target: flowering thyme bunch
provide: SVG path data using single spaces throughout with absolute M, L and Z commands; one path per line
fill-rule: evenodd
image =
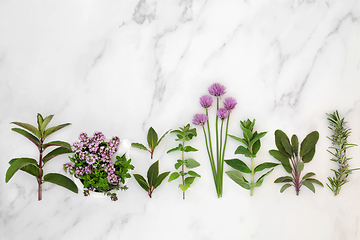
M 125 155 L 121 157 L 116 157 L 116 162 L 112 164 L 111 157 L 116 153 L 121 140 L 116 136 L 112 138 L 109 142 L 104 141 L 106 138 L 102 132 L 95 132 L 92 138 L 85 133 L 81 133 L 79 137 L 79 141 L 72 144 L 72 151 L 75 152 L 74 157 L 69 157 L 71 162 L 64 164 L 64 170 L 79 179 L 84 184 L 84 194 L 85 196 L 89 195 L 89 191 L 101 192 L 109 196 L 114 201 L 118 200 L 116 194 L 109 191 L 114 190 L 127 190 L 126 186 L 121 187 L 119 183 L 125 183 L 125 178 L 130 178 L 130 175 L 122 168 L 131 169 L 135 168 L 130 164 L 131 160 L 126 160 Z
M 231 97 L 225 98 L 223 103 L 225 107 L 221 108 L 219 107 L 220 97 L 226 93 L 226 87 L 218 83 L 215 83 L 208 88 L 209 95 L 205 95 L 200 98 L 200 105 L 205 108 L 206 114 L 196 114 L 193 118 L 193 124 L 202 126 L 204 133 L 206 146 L 212 170 L 215 185 L 218 197 L 222 197 L 223 177 L 223 172 L 224 158 L 227 139 L 228 131 L 228 127 L 231 111 L 236 107 L 237 103 L 235 99 Z M 217 104 L 216 121 L 215 125 L 216 131 L 216 163 L 215 160 L 212 146 L 211 137 L 208 109 L 213 104 L 213 99 L 210 95 L 216 97 Z M 223 134 L 223 130 L 225 119 L 226 121 L 226 126 L 225 135 Z M 221 124 L 218 123 L 220 118 Z M 220 132 L 219 129 L 219 125 L 220 125 Z

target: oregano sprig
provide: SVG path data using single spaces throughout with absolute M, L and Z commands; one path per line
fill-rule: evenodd
M 74 192 L 78 194 L 78 189 L 74 182 L 65 176 L 57 173 L 49 173 L 45 175 L 43 169 L 46 163 L 55 157 L 62 154 L 68 153 L 72 153 L 71 146 L 67 142 L 59 141 L 53 141 L 45 143 L 46 138 L 55 132 L 71 124 L 69 123 L 63 124 L 46 129 L 47 126 L 52 119 L 54 115 L 49 115 L 44 119 L 40 113 L 37 114 L 37 128 L 31 124 L 19 122 L 11 122 L 14 124 L 22 128 L 12 128 L 12 130 L 22 135 L 31 141 L 38 148 L 39 154 L 39 160 L 37 161 L 32 158 L 23 157 L 10 160 L 10 166 L 7 171 L 6 174 L 5 182 L 8 182 L 17 171 L 21 170 L 35 176 L 38 184 L 38 201 L 42 200 L 42 183 L 49 182 L 56 184 Z M 57 147 L 44 156 L 44 153 L 47 148 L 53 146 Z
M 277 178 L 274 182 L 277 183 L 285 183 L 280 190 L 281 193 L 289 187 L 294 186 L 297 195 L 298 195 L 301 187 L 303 185 L 310 189 L 311 191 L 315 193 L 315 188 L 313 184 L 317 184 L 323 187 L 323 185 L 318 179 L 310 178 L 316 174 L 312 172 L 307 173 L 301 179 L 301 174 L 304 168 L 304 164 L 309 162 L 313 159 L 315 152 L 315 146 L 319 138 L 319 133 L 316 131 L 309 133 L 302 142 L 300 146 L 300 152 L 299 147 L 298 137 L 294 134 L 291 139 L 291 143 L 287 136 L 284 132 L 280 130 L 275 130 L 275 142 L 278 150 L 270 150 L 269 153 L 276 159 L 281 162 L 282 165 L 287 172 L 291 174 L 291 176 L 286 176 Z
M 164 133 L 160 139 L 158 139 L 158 136 L 155 130 L 151 127 L 150 127 L 148 131 L 147 138 L 148 145 L 149 149 L 147 147 L 140 143 L 132 143 L 131 145 L 132 147 L 144 150 L 150 152 L 151 156 L 151 159 L 153 159 L 153 156 L 155 148 L 159 145 L 161 141 L 170 130 Z
M 147 182 L 145 179 L 142 175 L 138 174 L 133 174 L 133 175 L 135 179 L 142 188 L 147 192 L 149 197 L 152 198 L 152 194 L 155 189 L 162 183 L 165 178 L 169 175 L 170 171 L 162 173 L 159 176 L 159 166 L 158 164 L 159 160 L 155 162 L 149 167 L 147 174 Z
M 277 165 L 279 165 L 278 163 L 266 162 L 262 163 L 255 167 L 254 163 L 254 159 L 260 148 L 261 144 L 260 139 L 265 136 L 267 132 L 263 132 L 257 133 L 257 131 L 254 132 L 255 119 L 252 121 L 248 119 L 247 121 L 240 121 L 240 126 L 243 132 L 243 138 L 228 134 L 229 136 L 243 144 L 236 149 L 235 154 L 241 154 L 251 159 L 251 164 L 250 169 L 243 161 L 239 159 L 235 159 L 225 160 L 227 164 L 237 170 L 227 171 L 226 173 L 231 179 L 245 189 L 250 190 L 250 196 L 253 196 L 254 188 L 261 186 L 265 177 L 270 174 Z M 271 169 L 257 179 L 255 183 L 255 173 L 265 169 Z M 250 183 L 240 172 L 244 173 L 251 174 L 251 178 Z
M 201 165 L 195 160 L 191 158 L 185 159 L 185 152 L 193 152 L 198 150 L 190 146 L 185 146 L 185 142 L 189 142 L 192 138 L 197 136 L 196 128 L 190 129 L 190 123 L 185 126 L 180 128 L 180 130 L 175 130 L 170 132 L 177 135 L 176 141 L 181 141 L 178 146 L 167 151 L 167 153 L 177 151 L 181 151 L 182 155 L 181 159 L 179 159 L 175 165 L 175 169 L 179 169 L 181 166 L 181 171 L 177 172 L 173 172 L 169 177 L 168 182 L 170 182 L 180 177 L 181 175 L 182 180 L 182 184 L 179 184 L 180 189 L 183 191 L 183 199 L 185 199 L 185 192 L 190 186 L 194 181 L 196 177 L 202 177 L 194 171 L 185 172 L 185 167 L 191 169 L 192 169 L 197 167 Z
M 336 110 L 333 114 L 328 114 L 329 127 L 332 131 L 332 135 L 326 138 L 332 141 L 332 147 L 329 147 L 330 150 L 326 150 L 333 156 L 330 160 L 336 162 L 338 165 L 338 170 L 331 169 L 335 175 L 334 177 L 328 177 L 330 184 L 326 184 L 334 193 L 335 196 L 339 194 L 341 188 L 348 180 L 348 175 L 354 171 L 360 168 L 353 169 L 349 169 L 349 165 L 348 161 L 353 158 L 348 158 L 346 154 L 347 149 L 358 145 L 354 144 L 350 144 L 347 140 L 351 132 L 351 129 L 346 127 L 346 123 L 344 118 L 340 118 L 338 111 Z

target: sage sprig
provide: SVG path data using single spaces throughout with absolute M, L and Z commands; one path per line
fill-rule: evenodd
M 336 162 L 338 165 L 338 170 L 331 169 L 335 175 L 334 177 L 328 177 L 330 185 L 327 183 L 326 185 L 333 191 L 335 196 L 339 194 L 342 186 L 348 181 L 348 175 L 354 171 L 360 168 L 353 169 L 349 169 L 349 165 L 348 161 L 353 158 L 348 158 L 346 154 L 347 149 L 358 145 L 354 144 L 350 144 L 347 140 L 351 132 L 351 129 L 345 126 L 347 122 L 346 123 L 344 118 L 340 118 L 338 111 L 336 110 L 333 114 L 328 114 L 329 127 L 332 131 L 332 135 L 326 138 L 332 141 L 332 147 L 329 147 L 330 150 L 326 150 L 333 156 L 330 160 Z
M 37 118 L 37 128 L 31 124 L 19 122 L 11 122 L 14 124 L 22 128 L 12 128 L 12 130 L 22 135 L 31 141 L 38 148 L 39 154 L 39 159 L 37 162 L 35 159 L 26 157 L 10 159 L 10 166 L 6 173 L 5 182 L 8 182 L 17 171 L 21 170 L 35 176 L 38 184 L 38 201 L 42 200 L 42 183 L 49 182 L 56 184 L 74 192 L 78 194 L 78 189 L 74 182 L 65 176 L 57 173 L 49 173 L 45 175 L 43 169 L 46 163 L 55 157 L 62 154 L 68 153 L 72 153 L 71 146 L 67 142 L 59 141 L 53 141 L 45 143 L 46 138 L 55 132 L 71 124 L 69 123 L 63 124 L 46 129 L 47 126 L 52 119 L 54 115 L 49 115 L 44 119 L 41 114 L 38 113 Z M 57 147 L 43 156 L 45 150 L 49 147 L 53 147 Z
M 177 172 L 173 172 L 169 177 L 168 182 L 170 182 L 180 177 L 181 175 L 182 180 L 182 184 L 178 184 L 183 193 L 183 199 L 185 199 L 185 192 L 190 186 L 194 181 L 196 177 L 202 177 L 194 171 L 185 172 L 185 168 L 192 169 L 201 165 L 195 160 L 191 158 L 185 159 L 185 152 L 193 152 L 198 150 L 190 146 L 185 146 L 185 142 L 192 140 L 192 138 L 197 136 L 196 128 L 190 129 L 190 123 L 185 126 L 180 128 L 180 130 L 175 130 L 170 132 L 177 135 L 176 141 L 182 142 L 178 146 L 167 151 L 169 153 L 176 151 L 181 151 L 182 155 L 181 159 L 179 159 L 175 165 L 175 169 L 179 169 L 181 166 L 181 171 Z
M 152 198 L 152 194 L 155 189 L 162 183 L 165 178 L 169 175 L 170 171 L 162 173 L 159 176 L 159 168 L 158 164 L 159 160 L 155 162 L 149 167 L 147 174 L 147 182 L 145 179 L 142 175 L 138 174 L 133 174 L 133 175 L 135 179 L 142 188 L 147 192 L 149 197 Z
M 252 121 L 248 119 L 247 121 L 240 121 L 240 126 L 243 132 L 243 138 L 228 134 L 230 137 L 242 143 L 235 151 L 235 154 L 240 154 L 251 159 L 251 163 L 250 167 L 241 160 L 237 159 L 224 160 L 227 164 L 237 170 L 227 171 L 226 173 L 234 182 L 238 184 L 242 187 L 250 191 L 250 196 L 253 196 L 254 188 L 262 185 L 264 178 L 272 172 L 275 166 L 279 165 L 278 163 L 266 162 L 262 163 L 255 167 L 254 160 L 261 146 L 260 139 L 265 136 L 267 132 L 259 132 L 253 130 L 255 123 L 255 119 Z M 271 169 L 261 176 L 255 182 L 255 173 L 259 172 L 265 169 Z M 250 183 L 240 172 L 248 174 L 252 174 L 251 175 Z
M 315 152 L 315 146 L 319 138 L 319 133 L 316 131 L 309 133 L 302 142 L 300 146 L 300 152 L 299 147 L 298 137 L 294 134 L 291 139 L 291 144 L 289 139 L 285 133 L 280 130 L 275 130 L 275 142 L 278 150 L 270 150 L 269 153 L 276 159 L 281 162 L 282 165 L 287 172 L 291 174 L 291 176 L 286 176 L 277 178 L 274 182 L 277 183 L 285 183 L 280 190 L 281 193 L 289 187 L 294 186 L 297 195 L 299 194 L 300 188 L 303 185 L 310 189 L 311 191 L 315 193 L 315 188 L 313 184 L 317 184 L 323 187 L 323 185 L 318 179 L 310 178 L 316 174 L 312 172 L 307 173 L 301 179 L 301 174 L 304 168 L 304 164 L 309 162 L 313 159 Z
M 160 139 L 158 139 L 158 136 L 155 130 L 151 127 L 150 127 L 148 131 L 147 138 L 148 145 L 149 149 L 144 145 L 140 143 L 132 143 L 131 145 L 132 147 L 144 150 L 150 152 L 151 156 L 151 159 L 153 159 L 153 156 L 155 148 L 159 145 L 161 141 L 170 130 L 164 133 Z

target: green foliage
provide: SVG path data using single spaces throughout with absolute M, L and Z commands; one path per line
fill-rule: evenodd
M 115 174 L 120 177 L 122 185 L 123 184 L 125 184 L 125 180 L 128 178 L 131 178 L 131 176 L 129 172 L 130 170 L 134 170 L 134 166 L 131 163 L 131 159 L 127 160 L 125 154 L 122 157 L 118 156 L 116 156 L 116 160 L 117 159 L 114 164 L 115 170 L 116 168 Z
M 252 122 L 248 119 L 247 121 L 240 121 L 240 126 L 243 132 L 243 138 L 237 137 L 232 135 L 228 135 L 238 141 L 245 146 L 240 145 L 235 151 L 235 154 L 241 154 L 251 159 L 251 165 L 250 167 L 240 159 L 235 159 L 225 160 L 226 164 L 239 171 L 227 171 L 226 173 L 234 182 L 238 184 L 242 187 L 250 191 L 250 195 L 252 196 L 255 187 L 259 187 L 262 185 L 264 178 L 272 172 L 273 168 L 280 164 L 276 163 L 266 162 L 254 167 L 254 159 L 260 148 L 261 144 L 260 139 L 266 135 L 266 132 L 259 133 L 253 130 L 255 123 L 255 118 Z M 255 182 L 255 173 L 267 169 L 271 169 L 261 176 Z M 251 178 L 250 183 L 245 178 L 241 173 L 251 174 Z
M 158 187 L 169 174 L 171 172 L 167 172 L 161 173 L 159 176 L 159 166 L 158 164 L 159 160 L 158 160 L 151 165 L 148 170 L 147 175 L 148 180 L 146 181 L 144 177 L 139 174 L 133 174 L 134 178 L 145 191 L 148 192 L 149 197 L 151 198 L 152 196 L 153 191 Z
M 147 137 L 148 147 L 150 148 L 148 148 L 144 145 L 140 143 L 132 143 L 131 146 L 135 148 L 136 148 L 150 152 L 151 156 L 151 159 L 153 159 L 153 154 L 155 149 L 160 143 L 165 136 L 170 130 L 164 133 L 160 139 L 158 139 L 158 136 L 155 130 L 151 127 L 150 127 L 148 131 Z
M 185 192 L 190 186 L 192 184 L 196 177 L 202 177 L 194 171 L 190 171 L 186 172 L 184 168 L 192 169 L 200 166 L 200 164 L 195 160 L 191 158 L 184 159 L 185 152 L 193 152 L 198 150 L 190 146 L 185 146 L 185 142 L 192 140 L 193 138 L 197 136 L 196 128 L 190 129 L 190 124 L 187 124 L 186 126 L 178 128 L 181 130 L 174 130 L 170 132 L 176 134 L 177 138 L 174 140 L 182 142 L 178 146 L 167 151 L 167 153 L 172 153 L 170 152 L 178 151 L 182 152 L 182 159 L 177 160 L 177 163 L 174 164 L 175 169 L 179 169 L 181 167 L 181 172 L 173 172 L 167 181 L 170 182 L 182 176 L 182 182 L 179 186 L 183 193 L 183 199 L 185 199 Z M 186 175 L 190 175 L 189 177 L 185 177 Z
M 288 137 L 284 132 L 280 130 L 275 130 L 275 143 L 278 149 L 279 150 L 270 150 L 269 153 L 276 159 L 277 159 L 288 173 L 291 173 L 291 176 L 286 176 L 277 178 L 274 182 L 277 183 L 285 183 L 280 190 L 281 193 L 291 186 L 295 186 L 296 195 L 298 195 L 301 187 L 303 184 L 305 186 L 315 193 L 314 183 L 323 186 L 323 184 L 319 181 L 310 177 L 316 174 L 312 172 L 306 173 L 301 180 L 301 173 L 304 168 L 304 164 L 309 162 L 313 159 L 315 152 L 315 146 L 319 138 L 319 133 L 316 131 L 309 133 L 301 143 L 299 152 L 299 146 L 298 137 L 294 134 L 291 138 L 291 143 Z
M 334 177 L 328 177 L 329 183 L 331 184 L 326 184 L 334 193 L 335 196 L 339 194 L 342 186 L 348 181 L 348 176 L 354 171 L 360 168 L 353 169 L 349 169 L 349 164 L 348 162 L 351 158 L 346 157 L 346 152 L 348 148 L 353 147 L 358 145 L 354 144 L 350 144 L 347 140 L 351 132 L 351 129 L 346 127 L 344 118 L 340 118 L 338 111 L 333 112 L 335 113 L 328 114 L 329 127 L 332 131 L 331 137 L 326 137 L 332 141 L 332 147 L 329 147 L 330 150 L 326 150 L 333 156 L 330 160 L 336 162 L 338 166 L 338 170 L 331 169 L 335 175 Z
M 5 182 L 8 182 L 17 171 L 21 170 L 32 175 L 36 178 L 38 185 L 38 200 L 40 201 L 42 197 L 41 185 L 45 182 L 50 182 L 66 188 L 76 193 L 79 191 L 76 186 L 71 180 L 64 176 L 56 173 L 50 173 L 44 176 L 43 169 L 44 165 L 53 158 L 62 154 L 71 153 L 71 149 L 70 144 L 62 141 L 54 141 L 45 143 L 45 139 L 52 134 L 71 124 L 69 123 L 63 124 L 46 129 L 49 123 L 52 119 L 54 115 L 49 115 L 44 119 L 41 114 L 38 113 L 37 118 L 37 127 L 27 123 L 17 122 L 11 122 L 14 124 L 22 128 L 12 128 L 12 130 L 22 135 L 35 144 L 39 152 L 39 160 L 37 161 L 31 158 L 15 158 L 9 161 L 10 166 L 6 173 Z M 50 147 L 57 147 L 44 156 L 43 155 L 45 150 Z

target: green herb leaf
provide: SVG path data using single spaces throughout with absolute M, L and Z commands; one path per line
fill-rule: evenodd
M 174 148 L 173 148 L 167 151 L 167 153 L 173 152 L 176 151 L 180 151 L 179 146 Z M 182 145 L 180 144 L 179 144 L 180 146 Z
M 69 190 L 75 192 L 73 193 L 78 193 L 78 189 L 74 182 L 67 177 L 57 173 L 49 173 L 44 176 L 44 181 L 53 183 L 63 187 Z
M 280 130 L 276 130 L 275 133 L 275 143 L 280 153 L 281 153 L 288 158 L 290 158 L 290 156 L 285 150 L 283 146 L 282 141 L 282 140 L 280 139 L 285 138 L 285 141 L 289 142 L 289 140 L 287 136 L 284 132 Z
M 177 169 L 183 165 L 184 163 L 185 162 L 181 160 L 177 160 L 177 163 L 175 165 L 175 169 Z
M 305 163 L 306 163 L 310 162 L 313 158 L 315 154 L 315 147 L 313 148 L 302 157 L 302 161 Z
M 149 191 L 149 186 L 144 177 L 139 174 L 133 174 L 133 175 L 135 179 L 142 188 L 147 192 Z
M 28 132 L 22 129 L 16 128 L 12 128 L 12 130 L 24 136 L 30 140 L 32 142 L 39 148 L 40 148 L 40 143 L 39 139 L 35 137 L 35 136 Z
M 168 182 L 170 182 L 178 178 L 180 175 L 178 172 L 173 172 L 170 176 L 168 180 Z
M 290 165 L 289 158 L 281 153 L 280 151 L 276 150 L 270 150 L 269 152 L 271 156 L 272 156 L 279 161 L 284 165 Z
M 253 156 L 248 149 L 243 146 L 240 146 L 236 149 L 235 154 L 241 154 L 245 156 L 250 158 L 251 157 Z
M 282 176 L 284 177 L 280 177 L 275 180 L 274 183 L 278 183 L 291 182 L 293 181 L 293 178 L 289 176 Z
M 41 136 L 40 132 L 36 127 L 32 125 L 27 123 L 15 122 L 11 122 L 11 123 L 19 126 L 29 131 L 35 135 L 39 138 L 41 138 Z
M 132 143 L 131 146 L 135 148 L 137 148 L 143 150 L 149 151 L 143 144 L 139 143 Z
M 312 182 L 307 179 L 303 181 L 302 184 L 303 185 L 310 189 L 314 194 L 315 192 L 315 188 Z
M 308 178 L 303 181 L 311 181 L 309 182 L 317 184 L 323 187 L 325 186 L 318 180 L 313 178 Z
M 147 174 L 148 182 L 150 187 L 155 185 L 156 181 L 157 178 L 159 173 L 159 169 L 158 164 L 159 160 L 155 162 L 150 166 L 150 168 L 148 170 Z
M 35 159 L 29 158 L 18 158 L 16 159 L 15 159 L 8 169 L 6 173 L 6 175 L 5 182 L 7 183 L 17 171 L 23 167 L 28 166 L 26 165 L 32 164 L 36 166 L 37 166 L 37 162 Z
M 242 143 L 246 146 L 248 147 L 249 144 L 248 143 L 245 139 L 239 137 L 229 134 L 227 135 L 234 139 Z
M 188 184 L 184 184 L 186 185 L 179 184 L 180 189 L 184 192 L 188 189 L 190 185 Z
M 148 145 L 150 148 L 152 150 L 156 148 L 158 141 L 158 136 L 155 130 L 151 127 L 150 127 L 148 131 L 147 139 L 148 143 Z
M 253 139 L 251 139 L 251 141 L 249 145 L 249 149 L 252 149 L 253 146 L 255 142 L 256 142 L 261 138 L 265 136 L 267 132 L 262 132 L 253 137 Z
M 19 169 L 30 174 L 36 177 L 39 177 L 39 168 L 37 164 L 31 164 L 27 165 Z M 14 163 L 18 158 L 15 158 L 11 160 L 9 162 L 10 165 Z
M 292 146 L 291 146 L 288 138 L 286 138 L 282 137 L 281 140 L 282 145 L 286 152 L 287 153 L 291 156 L 293 155 L 293 150 Z
M 256 181 L 255 186 L 255 187 L 259 187 L 261 186 L 263 182 L 265 177 L 271 173 L 274 169 L 272 169 L 270 170 L 264 174 Z
M 47 138 L 48 136 L 57 131 L 69 125 L 71 125 L 71 123 L 64 123 L 66 124 L 57 125 L 59 126 L 52 127 L 46 130 L 45 131 L 43 135 L 43 139 Z
M 69 143 L 61 141 L 54 141 L 47 143 L 43 145 L 43 149 L 45 149 L 50 146 L 60 146 L 68 149 L 71 150 L 71 145 Z
M 280 190 L 281 194 L 282 193 L 288 188 L 292 186 L 291 184 L 285 184 L 285 186 L 284 184 Z
M 187 177 L 185 180 L 185 185 L 189 185 L 189 186 L 194 182 L 195 178 L 196 177 Z
M 162 140 L 166 135 L 167 134 L 171 131 L 171 129 L 169 130 L 162 135 L 162 136 L 157 143 L 156 146 L 159 145 Z
M 260 164 L 259 165 L 255 167 L 254 172 L 258 172 L 263 170 L 267 168 L 272 168 L 280 164 L 277 163 L 267 162 L 264 163 Z
M 198 150 L 190 146 L 186 146 L 184 149 L 185 152 L 191 152 L 198 151 Z
M 198 178 L 202 177 L 194 171 L 188 171 L 188 174 L 191 176 L 196 177 L 200 177 Z
M 51 121 L 54 115 L 50 115 L 46 117 L 43 121 L 40 128 L 40 131 L 43 137 L 45 129 L 50 121 Z
M 233 168 L 240 171 L 244 173 L 251 173 L 251 171 L 247 165 L 242 161 L 238 159 L 231 159 L 229 160 L 225 160 L 226 163 Z
M 195 160 L 191 158 L 189 158 L 185 160 L 185 166 L 190 169 L 192 168 L 196 168 L 196 167 L 200 166 L 200 163 L 199 163 Z
M 296 169 L 299 173 L 300 172 L 304 169 L 304 163 L 303 162 L 299 162 L 296 167 Z
M 311 177 L 315 175 L 316 174 L 312 172 L 308 172 L 310 173 L 305 174 L 302 179 L 306 179 Z
M 158 187 L 167 176 L 169 175 L 170 171 L 166 172 L 165 172 L 161 174 L 158 176 L 154 185 L 154 189 Z
M 59 147 L 55 149 L 50 152 L 43 158 L 43 162 L 45 163 L 47 162 L 53 158 L 59 155 L 68 153 L 72 153 L 72 150 L 64 147 Z
M 236 183 L 242 187 L 248 190 L 250 190 L 251 187 L 250 186 L 249 182 L 242 176 L 240 172 L 236 171 L 227 171 L 226 174 Z
M 298 137 L 294 134 L 291 139 L 291 142 L 293 150 L 295 156 L 298 156 L 298 150 L 299 146 Z
M 302 157 L 304 156 L 312 150 L 315 146 L 319 138 L 319 133 L 316 131 L 312 131 L 314 132 L 309 133 L 302 142 L 300 148 L 300 157 Z

